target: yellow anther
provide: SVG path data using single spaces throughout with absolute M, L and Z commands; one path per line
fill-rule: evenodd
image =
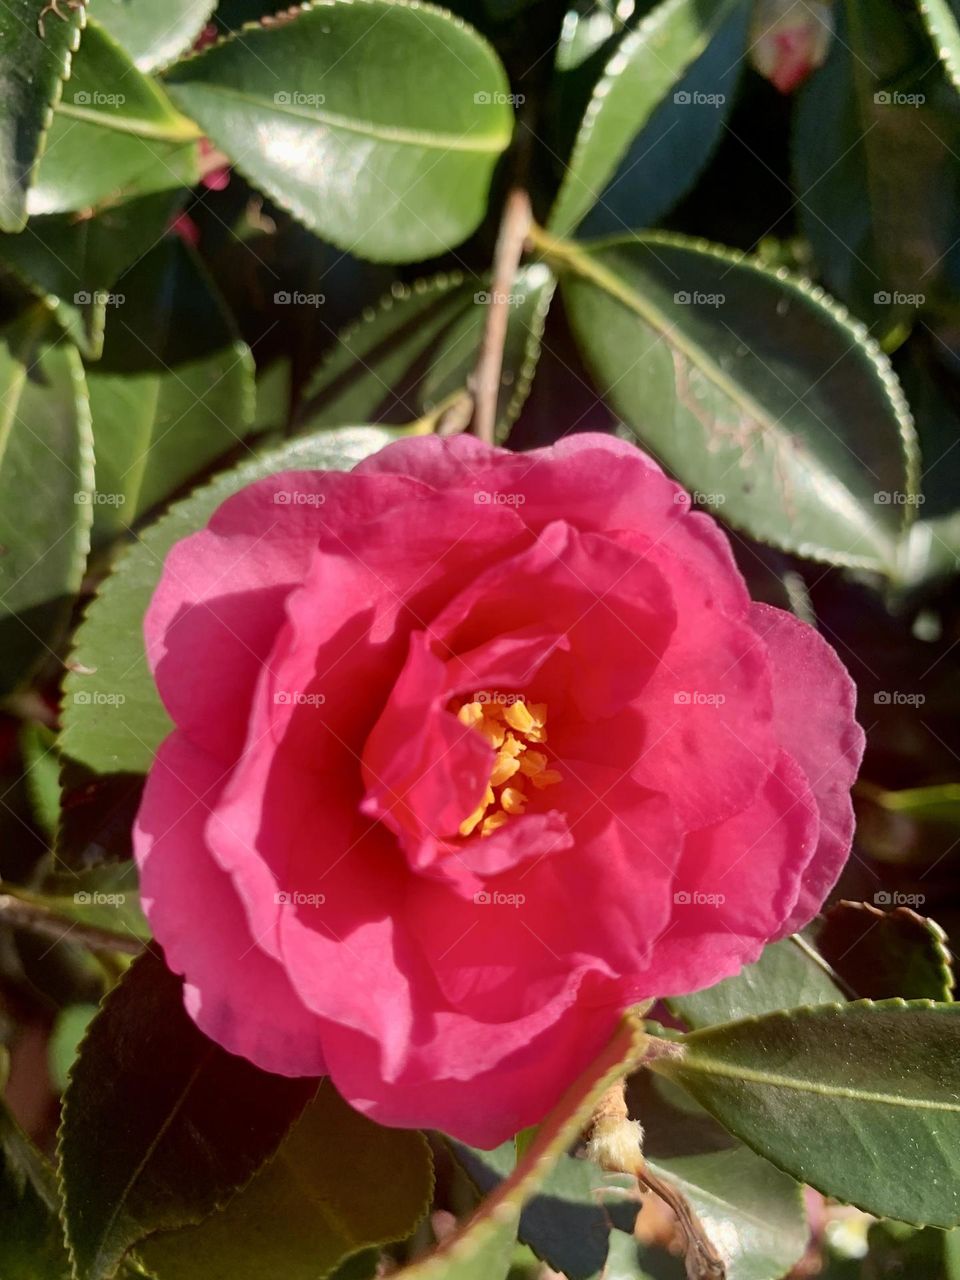
M 518 787 L 506 786 L 501 793 L 500 800 L 503 810 L 511 816 L 522 814 L 526 808 L 527 797 Z
M 521 769 L 520 760 L 502 751 L 497 755 L 490 780 L 491 786 L 495 788 L 506 782 Z
M 496 753 L 488 785 L 482 802 L 459 826 L 460 835 L 467 838 L 479 828 L 480 837 L 489 836 L 502 827 L 510 817 L 524 814 L 529 799 L 524 790 L 524 779 L 528 778 L 538 791 L 562 781 L 562 773 L 551 767 L 547 753 L 531 748 L 546 741 L 547 707 L 545 703 L 526 703 L 520 696 L 513 699 L 497 692 L 462 705 L 456 711 L 460 723 L 480 733 Z M 498 804 L 499 808 L 491 812 L 491 807 Z
M 493 813 L 483 820 L 480 832 L 482 838 L 491 835 L 497 830 L 507 823 L 509 819 L 507 813 L 502 811 L 498 811 Z

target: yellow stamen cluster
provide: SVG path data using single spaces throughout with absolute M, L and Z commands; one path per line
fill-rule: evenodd
M 497 753 L 482 803 L 459 825 L 460 836 L 470 836 L 479 825 L 481 837 L 489 836 L 505 824 L 511 816 L 523 814 L 528 800 L 526 784 L 540 790 L 563 781 L 560 772 L 550 767 L 546 753 L 532 748 L 546 742 L 547 704 L 530 704 L 495 694 L 484 700 L 465 703 L 457 711 L 458 718 L 463 725 L 482 734 Z

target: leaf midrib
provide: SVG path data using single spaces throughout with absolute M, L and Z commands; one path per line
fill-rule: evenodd
M 304 120 L 313 125 L 321 124 L 382 142 L 418 147 L 429 150 L 470 152 L 488 154 L 500 154 L 510 141 L 510 132 L 501 132 L 471 141 L 467 135 L 428 133 L 417 130 L 377 124 L 371 121 L 351 118 L 317 109 L 300 109 L 293 105 L 271 103 L 260 97 L 220 83 L 202 83 L 198 81 L 171 82 L 172 89 L 183 88 L 237 100 L 270 113 Z
M 689 1053 L 680 1064 L 668 1064 L 660 1069 L 664 1074 L 682 1077 L 687 1074 L 697 1076 L 726 1078 L 830 1098 L 841 1098 L 869 1104 L 960 1114 L 960 1101 L 953 1103 L 925 1098 L 914 1098 L 845 1086 L 826 1081 L 807 1081 L 775 1072 L 759 1070 L 736 1063 L 725 1063 L 705 1057 L 697 1058 Z

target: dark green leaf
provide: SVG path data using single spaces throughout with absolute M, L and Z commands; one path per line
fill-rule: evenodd
M 118 292 L 112 289 L 124 269 L 160 239 L 183 197 L 182 191 L 152 193 L 109 207 L 94 215 L 56 214 L 31 218 L 28 229 L 21 235 L 0 235 L 0 262 L 47 304 L 58 324 L 88 359 L 97 359 L 101 353 L 107 314 L 118 305 Z
M 55 834 L 59 819 L 60 790 L 59 785 L 59 760 L 56 748 L 56 736 L 52 729 L 36 721 L 28 721 L 23 724 L 20 733 L 20 744 L 26 788 L 37 823 L 47 836 Z
M 881 910 L 866 903 L 843 901 L 828 912 L 816 935 L 818 949 L 856 995 L 875 1000 L 898 996 L 908 999 L 929 999 L 946 1002 L 952 1000 L 953 980 L 950 951 L 943 931 L 938 924 L 901 905 L 892 910 Z M 896 899 L 894 894 L 880 890 L 875 897 L 876 902 L 889 905 Z
M 353 428 L 305 437 L 255 457 L 226 472 L 176 505 L 117 560 L 115 569 L 103 585 L 77 633 L 72 670 L 65 684 L 61 753 L 99 774 L 146 773 L 157 747 L 171 727 L 146 664 L 141 635 L 142 620 L 161 573 L 164 556 L 174 543 L 204 525 L 217 507 L 230 495 L 261 477 L 286 469 L 315 468 L 346 470 L 394 438 L 389 431 L 370 428 Z
M 662 104 L 676 93 L 690 93 L 679 86 L 691 65 L 708 49 L 711 39 L 736 14 L 739 48 L 721 69 L 735 65 L 742 54 L 745 5 L 742 0 L 663 0 L 636 28 L 625 35 L 598 83 L 588 106 L 548 226 L 559 235 L 570 234 L 602 196 L 631 142 Z M 715 125 L 718 103 L 674 101 L 676 125 L 688 131 L 698 113 L 710 113 L 714 118 L 708 122 L 705 116 L 696 122 Z M 671 165 L 673 183 L 680 171 L 688 182 L 692 177 L 690 157 L 684 153 L 682 165 Z M 647 151 L 660 139 L 647 138 Z M 700 132 L 692 130 L 688 142 Z M 718 87 L 708 92 L 722 92 Z
M 155 0 L 88 0 L 90 16 L 107 30 L 131 57 L 140 70 L 149 71 L 169 64 L 190 47 L 202 31 L 216 6 L 216 0 L 165 0 L 161 5 Z
M 0 83 L 3 87 L 3 112 L 0 118 L 0 230 L 16 232 L 26 223 L 27 194 L 34 176 L 36 162 L 42 152 L 53 109 L 62 91 L 62 82 L 69 73 L 71 56 L 78 46 L 83 25 L 82 10 L 66 11 L 62 20 L 48 14 L 42 20 L 43 34 L 40 38 L 41 17 L 48 0 L 6 0 L 0 8 Z
M 34 1148 L 0 1098 L 0 1273 L 4 1280 L 68 1280 L 70 1269 L 57 1212 L 58 1206 L 55 1178 L 40 1153 Z M 4 1072 L 0 1071 L 0 1086 Z
M 493 166 L 511 139 L 512 123 L 508 81 L 495 53 L 474 31 L 438 8 L 383 0 L 333 1 L 268 27 L 249 27 L 199 56 L 182 62 L 167 76 L 170 93 L 249 179 L 313 230 L 340 247 L 374 260 L 405 261 L 428 257 L 461 242 L 476 228 L 484 213 Z
M 83 1044 L 65 1097 L 59 1147 L 65 1226 L 77 1280 L 103 1280 L 113 1274 L 127 1250 L 152 1232 L 198 1222 L 226 1202 L 271 1156 L 316 1087 L 316 1082 L 268 1075 L 206 1040 L 183 1009 L 181 982 L 149 951 L 137 960 L 106 999 Z
M 27 205 L 31 216 L 91 209 L 149 193 L 194 185 L 198 177 L 195 143 L 200 131 L 176 111 L 158 84 L 138 71 L 113 39 L 95 23 L 90 22 L 75 60 L 71 76 L 55 115 Z
M 661 233 L 578 248 L 542 237 L 550 259 L 567 269 L 562 282 L 575 334 L 602 391 L 641 441 L 689 488 L 705 496 L 723 519 L 762 541 L 807 557 L 895 572 L 901 534 L 916 502 L 917 456 L 912 420 L 889 362 L 845 311 L 804 281 L 705 243 Z
M 48 346 L 44 336 L 48 318 L 40 307 L 35 307 L 0 333 L 0 612 L 0 651 L 3 655 L 0 691 L 8 691 L 26 675 L 36 659 L 50 653 L 80 584 L 88 548 L 92 516 L 93 460 L 88 401 L 81 363 L 76 350 L 68 345 Z
M 838 27 L 826 62 L 799 95 L 793 139 L 793 164 L 801 230 L 810 241 L 826 286 L 871 324 L 877 335 L 895 345 L 916 321 L 919 308 L 939 291 L 954 292 L 943 279 L 948 253 L 956 239 L 960 194 L 956 156 L 960 148 L 960 104 L 908 6 L 899 9 L 883 0 L 851 0 L 835 7 Z
M 288 1280 L 323 1280 L 340 1262 L 369 1247 L 403 1239 L 411 1234 L 429 1207 L 433 1188 L 432 1159 L 428 1144 L 420 1133 L 379 1127 L 348 1106 L 326 1081 L 275 1155 L 228 1205 L 196 1227 L 152 1237 L 138 1253 L 159 1280 L 259 1280 L 270 1275 Z
M 670 998 L 667 1002 L 669 1009 L 694 1029 L 773 1012 L 784 1008 L 842 1001 L 846 994 L 831 974 L 830 967 L 810 942 L 798 934 L 766 947 L 758 962 L 743 968 L 741 973 L 693 995 Z
M 593 1162 L 564 1155 L 556 1161 L 537 1194 L 526 1205 L 520 1219 L 518 1237 L 555 1270 L 574 1280 L 590 1280 L 602 1272 L 606 1261 L 611 1228 L 616 1226 L 627 1232 L 632 1231 L 639 1204 L 626 1198 L 612 1183 L 611 1175 L 603 1173 Z M 457 1142 L 450 1143 L 458 1161 L 482 1195 L 487 1195 L 512 1173 L 516 1164 L 516 1146 L 512 1140 L 491 1151 L 476 1150 Z M 621 1181 L 625 1187 L 632 1181 L 626 1178 Z
M 149 512 L 242 441 L 251 424 L 254 405 L 254 365 L 249 349 L 237 336 L 233 323 L 192 251 L 178 237 L 169 237 L 145 256 L 115 284 L 118 304 L 111 310 L 102 360 L 87 372 L 97 464 L 97 497 L 93 533 L 95 545 L 138 523 Z
M 487 282 L 454 274 L 417 282 L 413 287 L 396 286 L 375 311 L 365 314 L 360 323 L 339 335 L 337 343 L 308 388 L 301 414 L 302 430 L 360 421 L 401 424 L 425 417 L 467 386 L 477 358 L 490 296 Z M 512 290 L 497 423 L 499 436 L 504 437 L 526 398 L 539 353 L 543 327 L 555 285 L 554 277 L 542 263 L 520 269 Z
M 684 1038 L 682 1056 L 656 1058 L 653 1068 L 682 1085 L 732 1133 L 795 1178 L 873 1214 L 923 1225 L 950 1227 L 960 1222 L 960 1006 L 892 1000 L 791 1010 L 693 1032 Z

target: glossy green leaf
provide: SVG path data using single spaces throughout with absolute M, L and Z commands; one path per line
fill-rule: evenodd
M 835 6 L 837 28 L 826 62 L 799 94 L 793 133 L 792 160 L 800 227 L 812 246 L 825 285 L 869 323 L 876 336 L 896 344 L 917 322 L 921 307 L 932 304 L 939 292 L 951 299 L 954 291 L 944 274 L 960 214 L 955 167 L 960 145 L 960 104 L 909 6 L 899 9 L 883 0 L 848 0 Z
M 897 996 L 909 999 L 951 1001 L 954 983 L 950 950 L 944 932 L 937 923 L 904 906 L 890 909 L 897 897 L 888 891 L 877 891 L 874 901 L 887 909 L 861 902 L 842 901 L 831 908 L 817 930 L 817 947 L 855 995 L 876 1000 Z
M 230 1203 L 198 1226 L 151 1237 L 138 1252 L 158 1280 L 259 1280 L 270 1275 L 290 1280 L 321 1280 L 344 1260 L 374 1245 L 382 1245 L 409 1237 L 429 1208 L 433 1189 L 432 1156 L 425 1138 L 419 1133 L 378 1126 L 348 1106 L 326 1081 L 275 1155 Z
M 506 75 L 491 48 L 470 28 L 434 6 L 375 0 L 332 0 L 270 27 L 249 27 L 202 54 L 176 65 L 166 80 L 171 95 L 254 184 L 324 238 L 363 257 L 382 261 L 406 261 L 429 257 L 462 242 L 483 218 L 493 166 L 510 141 L 513 120 Z
M 683 1086 L 732 1133 L 796 1179 L 873 1214 L 922 1225 L 950 1227 L 960 1222 L 960 1006 L 892 1000 L 874 1004 L 869 1001 L 792 1010 L 696 1031 L 683 1038 L 683 1055 L 655 1059 L 653 1068 Z
M 54 1176 L 43 1157 L 32 1145 L 0 1098 L 0 1273 L 4 1280 L 69 1280 L 70 1269 L 58 1215 L 58 1201 Z M 5 1074 L 0 1070 L 0 1086 Z
M 175 542 L 204 526 L 214 510 L 230 495 L 259 478 L 285 469 L 310 468 L 347 469 L 394 438 L 389 431 L 371 428 L 351 428 L 302 438 L 255 457 L 218 477 L 177 504 L 120 556 L 77 632 L 71 672 L 65 683 L 61 753 L 98 773 L 146 773 L 156 748 L 171 727 L 146 664 L 141 634 L 142 620 L 161 573 L 164 555 Z
M 621 1179 L 622 1186 L 614 1186 L 614 1178 L 591 1161 L 563 1155 L 553 1165 L 536 1195 L 524 1207 L 518 1229 L 518 1238 L 532 1249 L 536 1255 L 570 1280 L 591 1280 L 602 1273 L 607 1259 L 610 1232 L 615 1226 L 630 1233 L 640 1204 L 622 1193 L 633 1181 L 628 1177 Z M 491 1151 L 480 1151 L 451 1140 L 450 1144 L 458 1162 L 482 1196 L 490 1193 L 514 1172 L 517 1159 L 516 1143 L 512 1139 Z
M 954 0 L 920 0 L 919 9 L 925 23 L 946 71 L 954 87 L 960 89 L 960 13 Z
M 597 85 L 588 106 L 548 225 L 557 234 L 570 234 L 600 198 L 634 138 L 658 107 L 671 95 L 691 92 L 678 87 L 688 69 L 706 50 L 719 29 L 734 12 L 747 8 L 742 0 L 663 0 L 636 28 L 625 35 Z M 715 112 L 719 104 L 677 100 L 674 105 L 691 120 L 694 113 Z
M 489 286 L 481 280 L 452 273 L 421 281 L 410 287 L 397 285 L 376 310 L 366 312 L 359 323 L 340 334 L 328 358 L 308 386 L 300 416 L 301 430 L 361 421 L 403 424 L 429 415 L 468 384 L 476 362 L 490 302 Z M 544 323 L 556 282 L 546 265 L 536 264 L 521 268 L 512 289 L 497 419 L 498 435 L 505 436 L 526 398 L 539 354 Z
M 602 392 L 645 447 L 653 451 L 688 488 L 706 496 L 722 518 L 760 540 L 804 556 L 894 573 L 902 531 L 916 503 L 917 457 L 912 420 L 889 362 L 843 309 L 806 282 L 704 242 L 656 233 L 578 247 L 540 237 L 549 259 L 563 269 L 562 285 L 574 332 Z
M 316 1088 L 316 1082 L 269 1075 L 219 1048 L 199 1032 L 183 1008 L 182 983 L 149 951 L 139 958 L 106 998 L 83 1043 L 65 1098 L 59 1148 L 64 1222 L 77 1280 L 103 1280 L 112 1276 L 128 1249 L 150 1233 L 200 1221 L 242 1188 L 275 1150 Z
M 44 336 L 48 317 L 37 306 L 0 333 L 0 544 L 5 552 L 0 558 L 0 692 L 9 690 L 26 675 L 35 661 L 51 653 L 82 578 L 92 517 L 93 454 L 87 395 L 80 358 L 70 345 L 48 346 Z
M 94 544 L 105 541 L 130 527 L 225 454 L 241 445 L 252 421 L 254 405 L 254 365 L 249 349 L 238 337 L 230 317 L 194 253 L 178 237 L 169 237 L 146 255 L 114 286 L 118 304 L 111 309 L 102 359 L 87 372 L 97 465 Z
M 0 8 L 0 82 L 3 94 L 3 111 L 0 117 L 0 230 L 15 232 L 22 228 L 27 219 L 27 194 L 34 177 L 36 163 L 44 147 L 53 109 L 62 92 L 62 82 L 69 73 L 72 55 L 79 43 L 84 19 L 82 10 L 65 11 L 62 19 L 43 13 L 48 0 L 6 0 Z
M 44 302 L 63 331 L 88 359 L 98 359 L 102 350 L 106 318 L 120 302 L 114 286 L 121 273 L 160 239 L 183 198 L 183 192 L 156 192 L 105 208 L 94 215 L 56 214 L 31 218 L 28 228 L 20 235 L 0 235 L 0 268 L 6 268 Z
M 114 40 L 94 22 L 89 23 L 74 63 L 71 77 L 55 114 L 28 202 L 30 216 L 88 210 L 152 192 L 192 186 L 198 179 L 195 141 L 199 135 L 195 126 L 176 111 L 158 84 L 138 71 Z
M 586 1125 L 599 1098 L 609 1086 L 633 1068 L 641 1057 L 646 1039 L 637 1022 L 627 1016 L 608 1047 L 572 1086 L 540 1125 L 512 1174 L 486 1199 L 467 1223 L 443 1241 L 434 1253 L 398 1271 L 398 1280 L 507 1280 L 522 1210 L 526 1202 L 539 1191 L 554 1165 Z
M 109 32 L 130 56 L 141 71 L 150 71 L 167 65 L 191 47 L 204 28 L 216 7 L 216 0 L 165 0 L 162 5 L 153 0 L 88 0 L 90 16 Z
M 631 1106 L 645 1126 L 644 1149 L 646 1166 L 687 1200 L 706 1236 L 726 1266 L 726 1280 L 779 1280 L 801 1259 L 809 1239 L 809 1227 L 799 1185 L 731 1137 L 682 1090 L 662 1079 L 643 1072 L 631 1082 Z
M 765 1014 L 786 1008 L 842 1001 L 847 994 L 833 975 L 829 965 L 809 941 L 798 934 L 767 946 L 756 963 L 744 967 L 740 973 L 700 992 L 680 997 L 671 997 L 667 1002 L 669 1009 L 693 1029 Z

